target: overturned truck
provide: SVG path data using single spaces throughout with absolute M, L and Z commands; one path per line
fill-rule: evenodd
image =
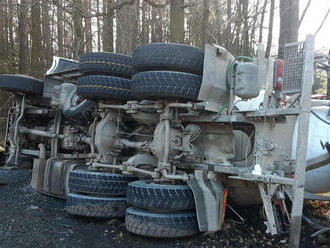
M 305 42 L 289 44 L 285 47 L 285 60 L 265 59 L 262 45 L 258 46 L 258 58 L 232 56 L 225 48 L 207 44 L 204 51 L 187 45 L 156 43 L 137 47 L 132 57 L 109 53 L 84 53 L 78 62 L 56 57 L 52 66 L 42 81 L 19 75 L 0 75 L 0 89 L 13 91 L 13 107 L 9 110 L 7 127 L 5 168 L 0 169 L 4 179 L 19 180 L 27 173 L 21 167 L 29 167 L 29 161 L 33 162 L 32 185 L 36 190 L 46 194 L 67 199 L 67 212 L 76 215 L 111 218 L 125 217 L 126 227 L 130 232 L 151 237 L 182 237 L 201 232 L 221 230 L 227 204 L 244 205 L 263 204 L 268 233 L 275 234 L 287 231 L 289 225 L 299 231 L 304 192 L 305 167 L 314 170 L 329 163 L 328 152 L 319 145 L 320 154 L 306 162 L 306 157 L 310 115 L 310 99 L 315 67 L 313 37 L 309 36 Z M 315 100 L 314 114 L 326 123 L 328 114 L 323 114 L 328 102 Z M 325 179 L 323 184 L 308 194 L 329 190 Z M 328 149 L 327 133 L 319 138 Z M 311 178 L 318 177 L 321 173 L 312 173 Z

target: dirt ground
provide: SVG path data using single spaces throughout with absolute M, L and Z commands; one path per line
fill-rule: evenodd
M 153 248 L 156 247 L 182 247 L 186 248 L 195 247 L 207 247 L 211 248 L 222 247 L 288 247 L 288 235 L 276 236 L 265 235 L 265 226 L 259 214 L 260 210 L 256 208 L 250 209 L 238 209 L 241 215 L 246 219 L 244 224 L 238 223 L 234 216 L 229 215 L 224 226 L 224 230 L 211 234 L 201 234 L 182 239 L 154 239 L 137 236 L 126 231 L 123 219 L 117 220 L 99 220 L 75 217 L 71 216 L 65 212 L 65 201 L 46 196 L 36 192 L 29 186 L 29 181 L 24 184 L 19 184 L 0 186 L 0 248 L 39 247 L 71 247 L 135 247 Z M 330 208 L 330 204 L 326 205 L 316 202 L 311 202 L 305 209 L 313 218 L 321 223 L 330 225 L 330 221 L 325 219 L 324 215 Z M 316 240 L 309 237 L 314 231 L 305 225 L 303 225 L 301 243 L 301 247 L 330 247 L 320 243 Z

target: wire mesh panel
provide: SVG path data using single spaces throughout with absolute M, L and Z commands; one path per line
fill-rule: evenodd
M 301 92 L 302 84 L 302 79 L 304 63 L 305 51 L 305 46 L 303 41 L 299 43 L 292 43 L 285 45 L 284 52 L 284 64 L 283 81 L 283 85 L 282 92 L 285 94 L 292 94 Z

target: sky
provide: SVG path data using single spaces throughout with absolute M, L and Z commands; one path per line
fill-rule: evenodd
M 330 0 L 312 0 L 311 5 L 303 21 L 299 35 L 299 38 L 302 39 L 309 33 L 315 33 L 322 21 L 326 13 L 330 6 Z M 316 49 L 320 49 L 325 48 L 330 49 L 330 14 L 327 19 L 322 28 L 316 37 L 315 44 Z M 301 13 L 308 0 L 300 0 L 301 4 Z
M 299 32 L 299 41 L 303 41 L 307 34 L 314 34 L 316 30 L 317 30 L 330 6 L 330 0 L 312 0 L 309 8 L 300 27 Z M 330 47 L 330 15 L 329 15 L 321 30 L 317 35 L 315 41 L 315 49 L 318 51 L 322 51 L 324 52 L 329 51 Z M 277 3 L 275 14 L 274 25 L 273 43 L 274 53 L 276 53 L 279 35 L 279 1 L 276 1 Z M 300 14 L 302 13 L 308 1 L 309 0 L 300 0 Z

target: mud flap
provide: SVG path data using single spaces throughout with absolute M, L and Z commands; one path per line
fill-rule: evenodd
M 199 229 L 201 232 L 216 231 L 221 230 L 222 221 L 224 212 L 225 190 L 220 178 L 219 175 L 212 172 L 207 172 L 200 170 L 195 170 L 195 178 L 188 180 L 187 182 L 194 194 L 197 216 Z
M 69 192 L 68 185 L 69 175 L 71 171 L 77 168 L 83 168 L 87 165 L 80 161 L 70 160 L 63 160 L 59 158 L 55 157 L 56 158 L 51 158 L 46 161 L 44 172 L 44 177 L 43 188 L 42 192 L 53 196 L 62 198 L 66 196 Z
M 36 190 L 37 191 L 43 191 L 44 187 L 44 177 L 46 165 L 46 161 L 45 159 L 41 159 L 37 158 L 39 159 L 34 159 L 33 164 L 32 175 L 31 184 L 32 188 Z

